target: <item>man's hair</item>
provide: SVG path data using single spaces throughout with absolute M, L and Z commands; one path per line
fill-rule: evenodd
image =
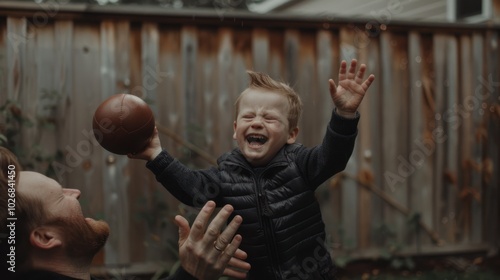
M 289 105 L 289 114 L 287 118 L 289 123 L 289 128 L 290 130 L 298 126 L 298 123 L 301 115 L 302 109 L 302 102 L 299 95 L 288 84 L 274 80 L 269 75 L 248 70 L 247 72 L 250 77 L 250 82 L 248 88 L 240 94 L 235 103 L 235 121 L 237 117 L 239 112 L 239 106 L 242 96 L 247 93 L 248 89 L 257 89 L 266 90 L 283 95 L 287 98 Z
M 48 217 L 41 200 L 30 196 L 23 195 L 16 190 L 15 197 L 9 197 L 9 173 L 8 175 L 9 166 L 14 166 L 15 176 L 14 182 L 10 182 L 12 187 L 14 183 L 14 189 L 17 189 L 21 167 L 15 155 L 9 150 L 0 146 L 0 182 L 1 186 L 0 193 L 0 225 L 1 233 L 7 233 L 8 237 L 10 234 L 10 229 L 6 228 L 9 222 L 6 218 L 11 217 L 15 217 L 15 230 L 16 264 L 22 266 L 30 252 L 30 247 L 29 236 L 32 230 L 37 226 L 43 224 Z M 9 247 L 8 240 L 1 240 L 0 249 L 2 256 Z M 15 201 L 15 209 L 8 209 L 13 201 Z M 8 213 L 15 214 L 12 216 Z

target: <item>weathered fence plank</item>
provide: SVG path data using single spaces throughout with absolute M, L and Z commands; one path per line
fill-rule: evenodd
M 469 145 L 472 145 L 472 162 L 475 163 L 470 170 L 472 172 L 470 189 L 468 194 L 463 201 L 466 207 L 470 206 L 471 211 L 468 215 L 472 243 L 480 243 L 482 239 L 482 232 L 484 221 L 484 211 L 480 197 L 484 192 L 481 175 L 482 165 L 482 160 L 484 149 L 484 145 L 487 134 L 485 130 L 482 109 L 483 98 L 486 90 L 485 82 L 489 73 L 484 73 L 484 68 L 486 57 L 484 53 L 485 45 L 483 34 L 475 33 L 472 36 L 472 50 L 473 62 L 472 69 L 473 85 L 474 91 L 471 91 L 464 99 L 464 107 L 469 112 L 472 123 L 474 139 Z M 479 196 L 473 194 L 479 194 Z
M 409 207 L 415 217 L 428 225 L 432 225 L 432 204 L 428 199 L 432 194 L 432 168 L 430 164 L 432 161 L 434 143 L 431 136 L 426 133 L 426 119 L 424 111 L 425 102 L 424 71 L 424 49 L 421 37 L 417 32 L 410 32 L 408 45 L 409 49 L 408 53 L 409 61 L 410 104 L 409 109 L 409 158 L 416 154 L 418 163 L 413 175 L 409 179 Z M 414 242 L 417 250 L 421 249 L 420 244 L 429 244 L 429 239 L 417 225 L 413 223 L 414 228 L 410 235 L 410 242 Z
M 350 206 L 358 203 L 359 195 L 359 191 L 357 182 L 353 180 L 345 180 L 342 185 L 341 193 L 342 205 L 342 222 L 344 237 L 344 248 L 354 248 L 358 247 L 359 234 L 358 221 L 359 214 L 361 209 L 358 207 L 354 208 Z M 342 28 L 340 31 L 339 37 L 341 48 L 341 61 L 346 59 L 347 65 L 347 70 L 350 67 L 351 59 L 358 58 L 358 53 L 359 49 L 356 46 L 354 40 L 356 34 L 349 28 Z M 359 171 L 359 141 L 357 141 L 351 157 L 344 171 L 348 174 L 356 176 Z M 338 77 L 335 81 L 338 87 Z

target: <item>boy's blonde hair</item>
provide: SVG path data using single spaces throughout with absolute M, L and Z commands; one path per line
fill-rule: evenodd
M 290 107 L 288 117 L 289 125 L 289 129 L 291 130 L 298 127 L 298 123 L 301 115 L 302 109 L 302 102 L 299 95 L 288 85 L 282 82 L 279 82 L 271 78 L 269 75 L 261 73 L 248 70 L 247 72 L 250 77 L 250 82 L 248 88 L 242 92 L 235 102 L 235 121 L 237 117 L 239 112 L 239 104 L 242 97 L 249 89 L 259 89 L 271 91 L 282 95 L 286 97 L 288 101 Z

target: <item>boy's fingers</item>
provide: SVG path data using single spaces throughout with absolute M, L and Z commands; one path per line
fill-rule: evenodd
M 329 79 L 329 90 L 331 98 L 335 98 L 334 97 L 337 93 L 337 87 L 335 83 L 332 79 Z
M 342 60 L 339 71 L 339 81 L 342 80 L 346 79 L 346 74 L 347 62 L 344 60 Z
M 360 67 L 360 68 L 357 73 L 355 80 L 356 83 L 361 84 L 363 80 L 364 75 L 366 70 L 366 65 L 364 64 L 363 63 Z
M 372 73 L 364 82 L 362 85 L 363 90 L 366 92 L 372 83 L 375 79 L 375 77 Z
M 352 59 L 349 70 L 347 76 L 348 79 L 354 79 L 355 77 L 355 73 L 357 64 L 357 60 L 353 59 Z

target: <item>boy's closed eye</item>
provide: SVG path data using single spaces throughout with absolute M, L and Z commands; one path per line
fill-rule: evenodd
M 246 120 L 254 118 L 256 116 L 252 114 L 247 114 L 245 115 L 244 116 L 243 114 L 242 119 L 248 119 Z

